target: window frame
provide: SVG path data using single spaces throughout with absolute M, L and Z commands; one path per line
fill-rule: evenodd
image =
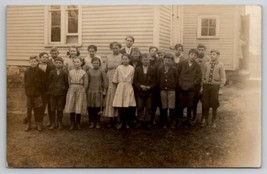
M 213 15 L 200 15 L 202 16 L 198 16 L 197 29 L 197 38 L 200 39 L 219 39 L 220 35 L 220 20 L 219 16 Z M 216 35 L 214 36 L 203 36 L 201 35 L 202 25 L 202 19 L 215 19 L 216 21 L 216 29 L 215 27 Z
M 45 6 L 45 24 L 44 28 L 45 36 L 44 42 L 45 40 L 45 47 L 51 47 L 55 46 L 60 47 L 65 47 L 74 46 L 81 47 L 82 45 L 82 10 L 81 6 L 77 5 L 78 15 L 78 33 L 68 33 L 68 11 L 71 9 L 68 9 L 68 5 L 60 5 L 61 17 L 61 41 L 59 42 L 52 42 L 51 39 L 51 12 L 50 14 L 51 9 L 51 5 L 47 6 Z M 67 36 L 78 36 L 78 43 L 66 43 L 67 39 Z

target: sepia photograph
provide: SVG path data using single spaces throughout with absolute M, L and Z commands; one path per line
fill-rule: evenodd
M 260 168 L 262 164 L 262 112 L 261 76 L 262 72 L 262 7 L 258 5 L 231 5 L 227 4 L 215 5 L 182 5 L 178 4 L 130 5 L 70 5 L 6 5 L 6 152 L 6 168 L 13 168 L 223 168 Z

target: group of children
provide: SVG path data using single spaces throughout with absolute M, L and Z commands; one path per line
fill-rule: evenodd
M 176 51 L 175 55 L 158 50 L 158 48 L 153 46 L 149 48 L 148 53 L 141 54 L 140 50 L 136 47 L 133 47 L 134 39 L 131 35 L 125 38 L 126 46 L 122 49 L 121 43 L 115 42 L 110 43 L 110 48 L 113 54 L 108 55 L 106 61 L 103 61 L 101 57 L 96 54 L 98 48 L 94 45 L 88 45 L 88 57 L 81 58 L 78 48 L 74 47 L 69 47 L 68 58 L 64 60 L 60 57 L 58 49 L 55 47 L 50 50 L 51 60 L 46 52 L 40 53 L 39 58 L 36 56 L 30 56 L 30 68 L 25 71 L 25 91 L 27 98 L 27 116 L 28 124 L 25 131 L 31 130 L 31 114 L 33 109 L 37 130 L 41 131 L 44 127 L 42 123 L 46 106 L 48 111 L 49 121 L 47 125 L 51 130 L 56 128 L 61 129 L 63 128 L 62 120 L 63 116 L 63 111 L 70 114 L 70 129 L 81 129 L 81 115 L 88 115 L 89 124 L 89 128 L 101 128 L 100 119 L 101 116 L 109 118 L 109 123 L 107 127 L 125 128 L 146 126 L 146 128 L 151 128 L 158 123 L 160 127 L 165 128 L 169 127 L 174 128 L 179 128 L 183 126 L 190 126 L 197 121 L 197 105 L 200 99 L 202 102 L 202 113 L 201 122 L 203 127 L 209 125 L 209 108 L 212 107 L 212 127 L 216 127 L 216 121 L 217 109 L 219 106 L 218 94 L 220 89 L 224 86 L 226 79 L 223 64 L 218 60 L 221 53 L 217 50 L 211 50 L 211 58 L 205 54 L 206 48 L 203 44 L 199 44 L 196 49 L 190 49 L 187 58 L 183 54 L 183 45 L 178 44 L 174 47 Z M 155 116 L 158 107 L 160 114 L 159 119 Z M 187 108 L 185 122 L 184 117 L 184 108 Z

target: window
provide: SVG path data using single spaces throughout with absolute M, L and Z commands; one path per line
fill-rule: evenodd
M 200 38 L 218 38 L 219 36 L 219 20 L 218 16 L 199 16 L 198 19 L 198 26 L 197 37 Z
M 81 8 L 75 5 L 63 6 L 53 5 L 51 6 L 47 6 L 47 15 L 46 26 L 47 28 L 45 29 L 46 35 L 45 44 L 49 46 L 57 45 L 58 46 L 81 45 Z

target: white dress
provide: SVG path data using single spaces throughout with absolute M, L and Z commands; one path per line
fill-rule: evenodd
M 113 102 L 113 107 L 134 107 L 136 106 L 136 102 L 134 94 L 133 86 L 132 86 L 134 74 L 134 70 L 133 66 L 129 65 L 125 66 L 126 65 L 119 65 L 115 71 L 112 82 L 118 84 L 116 90 Z

